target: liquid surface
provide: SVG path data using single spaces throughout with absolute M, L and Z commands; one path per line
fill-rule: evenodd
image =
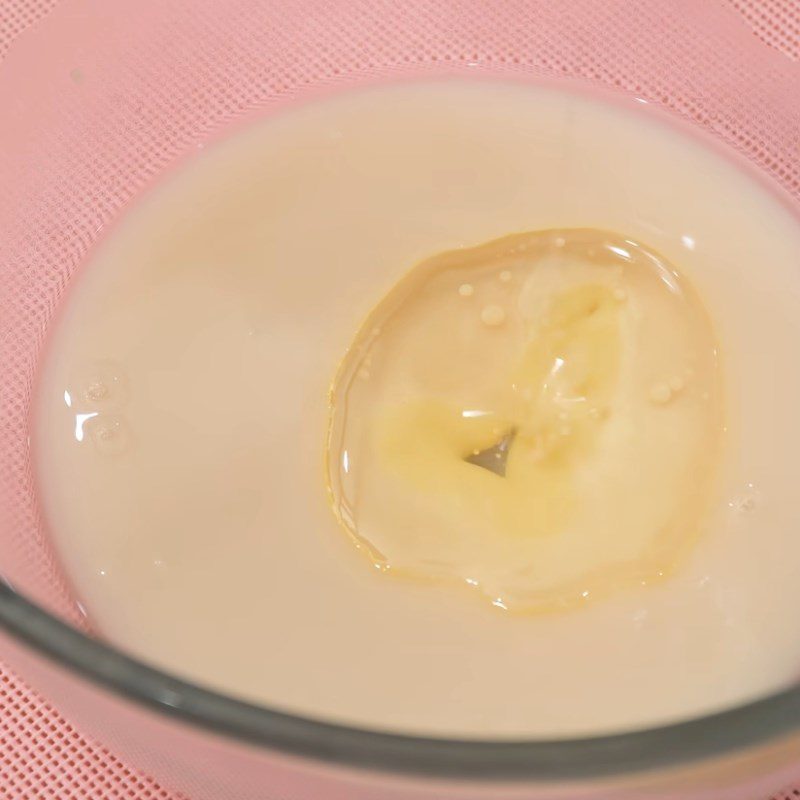
M 756 696 L 794 680 L 800 660 L 797 513 L 793 455 L 800 451 L 798 349 L 800 338 L 800 238 L 795 220 L 751 179 L 703 146 L 649 118 L 644 108 L 620 108 L 539 88 L 455 82 L 376 89 L 286 112 L 207 149 L 142 201 L 103 245 L 73 288 L 42 364 L 33 437 L 43 512 L 65 568 L 98 631 L 131 653 L 207 685 L 295 712 L 393 730 L 473 736 L 552 736 L 616 730 L 699 714 Z M 357 552 L 330 510 L 323 463 L 330 382 L 359 325 L 412 267 L 439 253 L 470 250 L 510 234 L 555 229 L 595 229 L 621 235 L 674 266 L 702 299 L 719 343 L 728 432 L 704 531 L 667 579 L 645 586 L 628 586 L 564 614 L 505 613 L 477 594 L 432 581 L 388 580 Z M 513 330 L 512 306 L 501 294 L 523 284 L 485 283 L 476 275 L 458 298 L 500 337 Z M 673 362 L 639 386 L 679 392 L 662 407 L 640 394 L 643 412 L 675 414 L 699 383 L 672 390 Z M 598 332 L 590 347 L 617 353 Z M 601 400 L 614 394 L 601 378 L 596 389 Z M 622 313 L 604 294 L 601 305 L 613 316 Z M 499 363 L 480 375 L 501 377 Z M 588 438 L 603 436 L 586 422 Z
M 715 338 L 704 308 L 672 266 L 631 240 L 598 230 L 565 230 L 512 235 L 476 248 L 453 251 L 418 264 L 372 311 L 348 352 L 333 390 L 329 467 L 334 510 L 358 546 L 367 550 L 374 565 L 388 573 L 458 583 L 478 589 L 494 606 L 513 611 L 556 610 L 587 603 L 627 586 L 646 585 L 668 574 L 701 530 L 723 425 Z

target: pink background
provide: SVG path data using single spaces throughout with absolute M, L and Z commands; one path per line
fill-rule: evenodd
M 68 800 L 192 800 L 162 788 L 153 780 L 119 758 L 100 743 L 89 740 L 55 708 L 27 687 L 23 680 L 0 662 L 0 800 Z M 800 58 L 800 0 L 730 0 L 730 4 L 757 37 L 792 61 Z M 57 0 L 0 0 L 0 80 L 5 66 L 3 62 L 19 36 L 35 33 L 36 27 L 58 4 Z M 777 800 L 800 798 L 799 788 L 781 791 L 773 797 Z M 780 175 L 788 189 L 797 195 L 798 187 L 789 176 Z M 664 7 L 673 6 L 679 14 L 683 3 L 679 0 L 664 0 Z M 694 0 L 702 4 L 708 0 Z M 797 76 L 800 87 L 800 69 Z

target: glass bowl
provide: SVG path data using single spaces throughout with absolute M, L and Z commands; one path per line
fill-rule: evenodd
M 28 442 L 28 416 L 37 360 L 58 302 L 104 232 L 154 181 L 235 124 L 308 97 L 378 82 L 450 75 L 549 83 L 642 104 L 746 164 L 794 210 L 800 195 L 800 96 L 796 64 L 755 38 L 735 11 L 721 2 L 640 0 L 634 10 L 628 0 L 507 0 L 489 5 L 469 0 L 276 0 L 168 0 L 152 3 L 63 0 L 17 39 L 0 70 L 0 398 L 0 654 L 16 671 L 105 746 L 195 800 L 414 798 L 702 798 L 750 800 L 800 776 L 800 687 L 728 711 L 666 727 L 603 737 L 552 741 L 491 741 L 428 739 L 338 726 L 244 703 L 165 674 L 93 638 L 49 547 L 37 507 Z

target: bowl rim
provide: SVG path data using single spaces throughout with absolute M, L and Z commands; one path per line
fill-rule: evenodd
M 157 713 L 208 732 L 270 750 L 344 767 L 414 776 L 454 779 L 557 782 L 605 778 L 678 766 L 727 756 L 797 731 L 800 726 L 800 687 L 789 688 L 737 707 L 682 722 L 614 734 L 579 738 L 479 740 L 410 735 L 328 722 L 238 700 L 154 668 L 110 645 L 88 636 L 40 608 L 5 582 L 0 580 L 0 628 L 58 667 L 65 668 L 85 681 Z

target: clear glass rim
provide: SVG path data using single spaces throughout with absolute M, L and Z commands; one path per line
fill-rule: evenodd
M 786 689 L 742 706 L 679 723 L 611 735 L 555 740 L 486 740 L 422 737 L 336 724 L 248 703 L 191 683 L 144 664 L 108 644 L 92 638 L 63 622 L 0 581 L 0 627 L 17 641 L 88 682 L 160 714 L 206 731 L 270 750 L 347 767 L 429 777 L 458 779 L 560 781 L 610 777 L 715 759 L 767 743 L 800 729 L 800 687 Z

